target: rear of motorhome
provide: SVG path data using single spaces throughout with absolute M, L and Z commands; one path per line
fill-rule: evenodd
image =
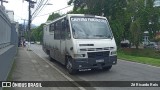
M 53 22 L 48 23 L 44 26 L 43 35 L 43 49 L 49 56 L 50 57 L 56 60 L 65 65 L 68 70 L 69 73 L 72 74 L 79 70 L 79 71 L 83 71 L 90 70 L 95 68 L 108 70 L 111 69 L 112 65 L 115 65 L 117 62 L 117 48 L 114 37 L 110 28 L 109 23 L 106 17 L 89 15 L 81 14 L 68 14 L 66 15 L 61 17 L 52 21 Z

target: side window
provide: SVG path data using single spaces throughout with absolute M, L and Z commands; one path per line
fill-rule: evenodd
M 50 23 L 50 27 L 49 31 L 52 32 L 54 31 L 54 23 L 52 23 L 51 25 Z
M 54 33 L 54 39 L 58 40 L 62 39 L 60 40 L 70 39 L 71 37 L 69 26 L 68 21 L 69 20 L 63 19 L 60 20 L 55 22 L 54 23 L 53 27 L 51 24 L 51 27 L 55 29 L 53 29 Z
M 70 39 L 71 38 L 71 34 L 69 26 L 68 20 L 66 20 L 66 24 L 65 33 L 65 37 L 66 39 Z
M 60 22 L 59 21 L 55 22 L 55 24 L 54 29 L 55 27 L 54 32 L 54 38 L 58 40 L 60 39 L 60 29 L 61 25 L 60 27 Z
M 54 29 L 55 27 L 54 35 L 54 39 L 57 39 L 57 33 L 58 35 L 57 30 L 57 22 L 55 22 Z
M 64 40 L 65 40 L 65 28 L 66 30 L 65 25 L 65 20 L 63 18 L 61 21 L 61 39 Z

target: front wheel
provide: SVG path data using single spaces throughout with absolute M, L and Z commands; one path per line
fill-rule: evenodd
M 73 59 L 71 58 L 67 58 L 66 67 L 68 71 L 69 74 L 75 74 L 77 70 L 75 69 L 73 69 L 73 65 L 71 61 Z

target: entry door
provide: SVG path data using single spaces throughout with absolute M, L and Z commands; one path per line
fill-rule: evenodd
M 62 24 L 61 30 L 60 34 L 61 33 L 60 47 L 61 49 L 61 59 L 63 64 L 65 64 L 65 56 L 66 52 L 65 49 L 66 45 L 65 36 L 65 31 L 66 27 L 65 29 L 63 25 L 64 25 L 64 20 L 62 20 L 61 26 Z
M 65 49 L 66 43 L 65 45 L 65 40 L 61 40 L 60 42 L 61 52 L 61 60 L 64 65 L 65 63 Z

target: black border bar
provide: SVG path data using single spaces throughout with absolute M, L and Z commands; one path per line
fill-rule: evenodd
M 160 87 L 160 81 L 0 81 L 0 87 L 3 87 L 1 86 L 6 87 Z M 8 84 L 9 82 L 11 84 Z M 5 84 L 6 82 L 7 84 Z

